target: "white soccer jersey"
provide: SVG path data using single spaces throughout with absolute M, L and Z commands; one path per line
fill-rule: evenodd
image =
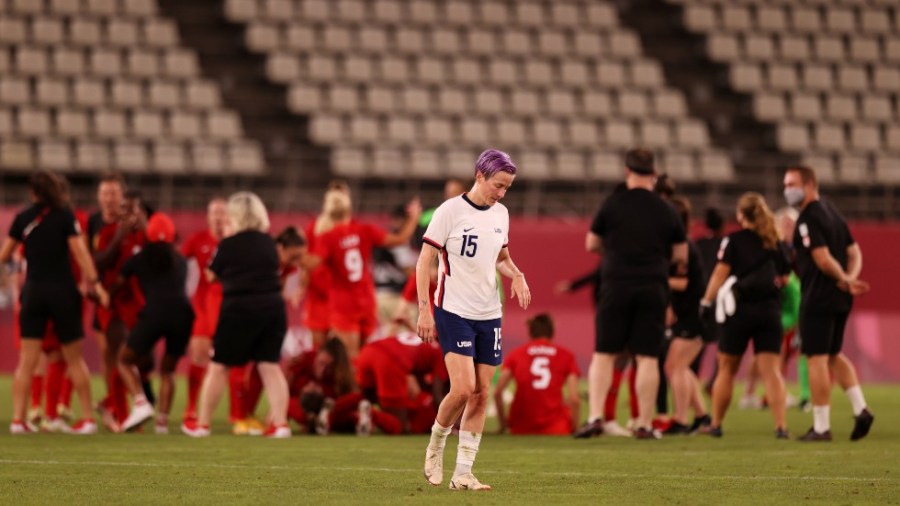
M 500 250 L 508 245 L 509 216 L 507 208 L 498 203 L 493 206 L 477 206 L 464 194 L 446 201 L 434 211 L 432 220 L 423 236 L 425 242 L 441 250 L 438 285 L 435 294 L 435 305 L 446 311 L 470 320 L 488 320 L 501 318 L 502 310 L 497 284 L 496 263 Z

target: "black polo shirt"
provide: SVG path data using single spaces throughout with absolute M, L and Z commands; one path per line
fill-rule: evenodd
M 812 257 L 812 250 L 825 246 L 835 259 L 846 271 L 848 258 L 847 250 L 855 241 L 844 219 L 831 202 L 820 200 L 810 203 L 802 211 L 798 219 L 793 239 L 793 244 L 796 255 L 795 266 L 801 281 L 802 298 L 801 307 L 819 311 L 845 312 L 851 309 L 853 298 L 850 294 L 839 289 L 835 280 L 824 273 L 818 268 Z
M 38 204 L 35 204 L 16 215 L 10 228 L 9 237 L 24 244 L 24 254 L 27 265 L 26 281 L 75 283 L 69 256 L 68 238 L 80 235 L 81 229 L 76 218 L 70 209 L 54 208 Z

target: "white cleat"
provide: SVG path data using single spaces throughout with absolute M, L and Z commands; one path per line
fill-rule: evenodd
M 188 436 L 195 438 L 200 438 L 209 437 L 211 433 L 209 427 L 201 425 L 194 421 L 187 421 L 182 424 L 181 429 L 182 433 Z
M 614 419 L 603 424 L 603 435 L 606 435 L 616 437 L 632 437 L 632 432 L 618 424 Z
M 148 403 L 134 404 L 131 412 L 122 425 L 122 430 L 127 431 L 132 431 L 139 427 L 145 422 L 155 415 L 155 411 L 152 405 Z
M 10 424 L 10 434 L 15 435 L 20 435 L 33 434 L 37 432 L 37 428 L 28 422 L 14 422 Z
M 439 486 L 443 480 L 443 450 L 437 451 L 433 451 L 429 446 L 426 450 L 426 454 L 424 470 L 424 475 L 427 482 L 433 486 Z
M 263 437 L 271 439 L 286 439 L 292 437 L 292 432 L 289 426 L 287 425 L 276 426 L 272 425 L 264 432 Z
M 65 426 L 64 433 L 72 435 L 93 435 L 98 433 L 98 425 L 92 420 L 82 420 L 71 426 Z
M 42 421 L 40 428 L 42 432 L 55 433 L 66 432 L 68 426 L 62 418 L 58 418 L 52 419 L 49 418 Z
M 486 491 L 492 490 L 492 487 L 488 485 L 480 483 L 478 479 L 471 473 L 467 473 L 452 478 L 449 485 L 450 490 L 457 490 L 455 491 L 463 490 Z
M 372 406 L 368 400 L 362 399 L 358 405 L 358 418 L 356 426 L 356 432 L 357 436 L 369 436 L 372 431 L 372 416 L 371 418 Z

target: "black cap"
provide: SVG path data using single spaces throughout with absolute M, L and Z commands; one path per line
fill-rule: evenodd
M 635 149 L 632 149 L 627 152 L 625 158 L 625 166 L 633 172 L 643 175 L 651 175 L 655 174 L 654 157 L 653 153 L 646 149 L 639 148 Z

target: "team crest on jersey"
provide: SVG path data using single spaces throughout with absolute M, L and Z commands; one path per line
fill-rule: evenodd
M 810 244 L 810 240 L 808 226 L 805 222 L 798 225 L 798 230 L 801 236 L 802 243 L 804 247 L 809 248 Z
M 504 231 L 500 228 L 496 228 L 494 229 L 495 233 L 502 234 L 503 232 Z

